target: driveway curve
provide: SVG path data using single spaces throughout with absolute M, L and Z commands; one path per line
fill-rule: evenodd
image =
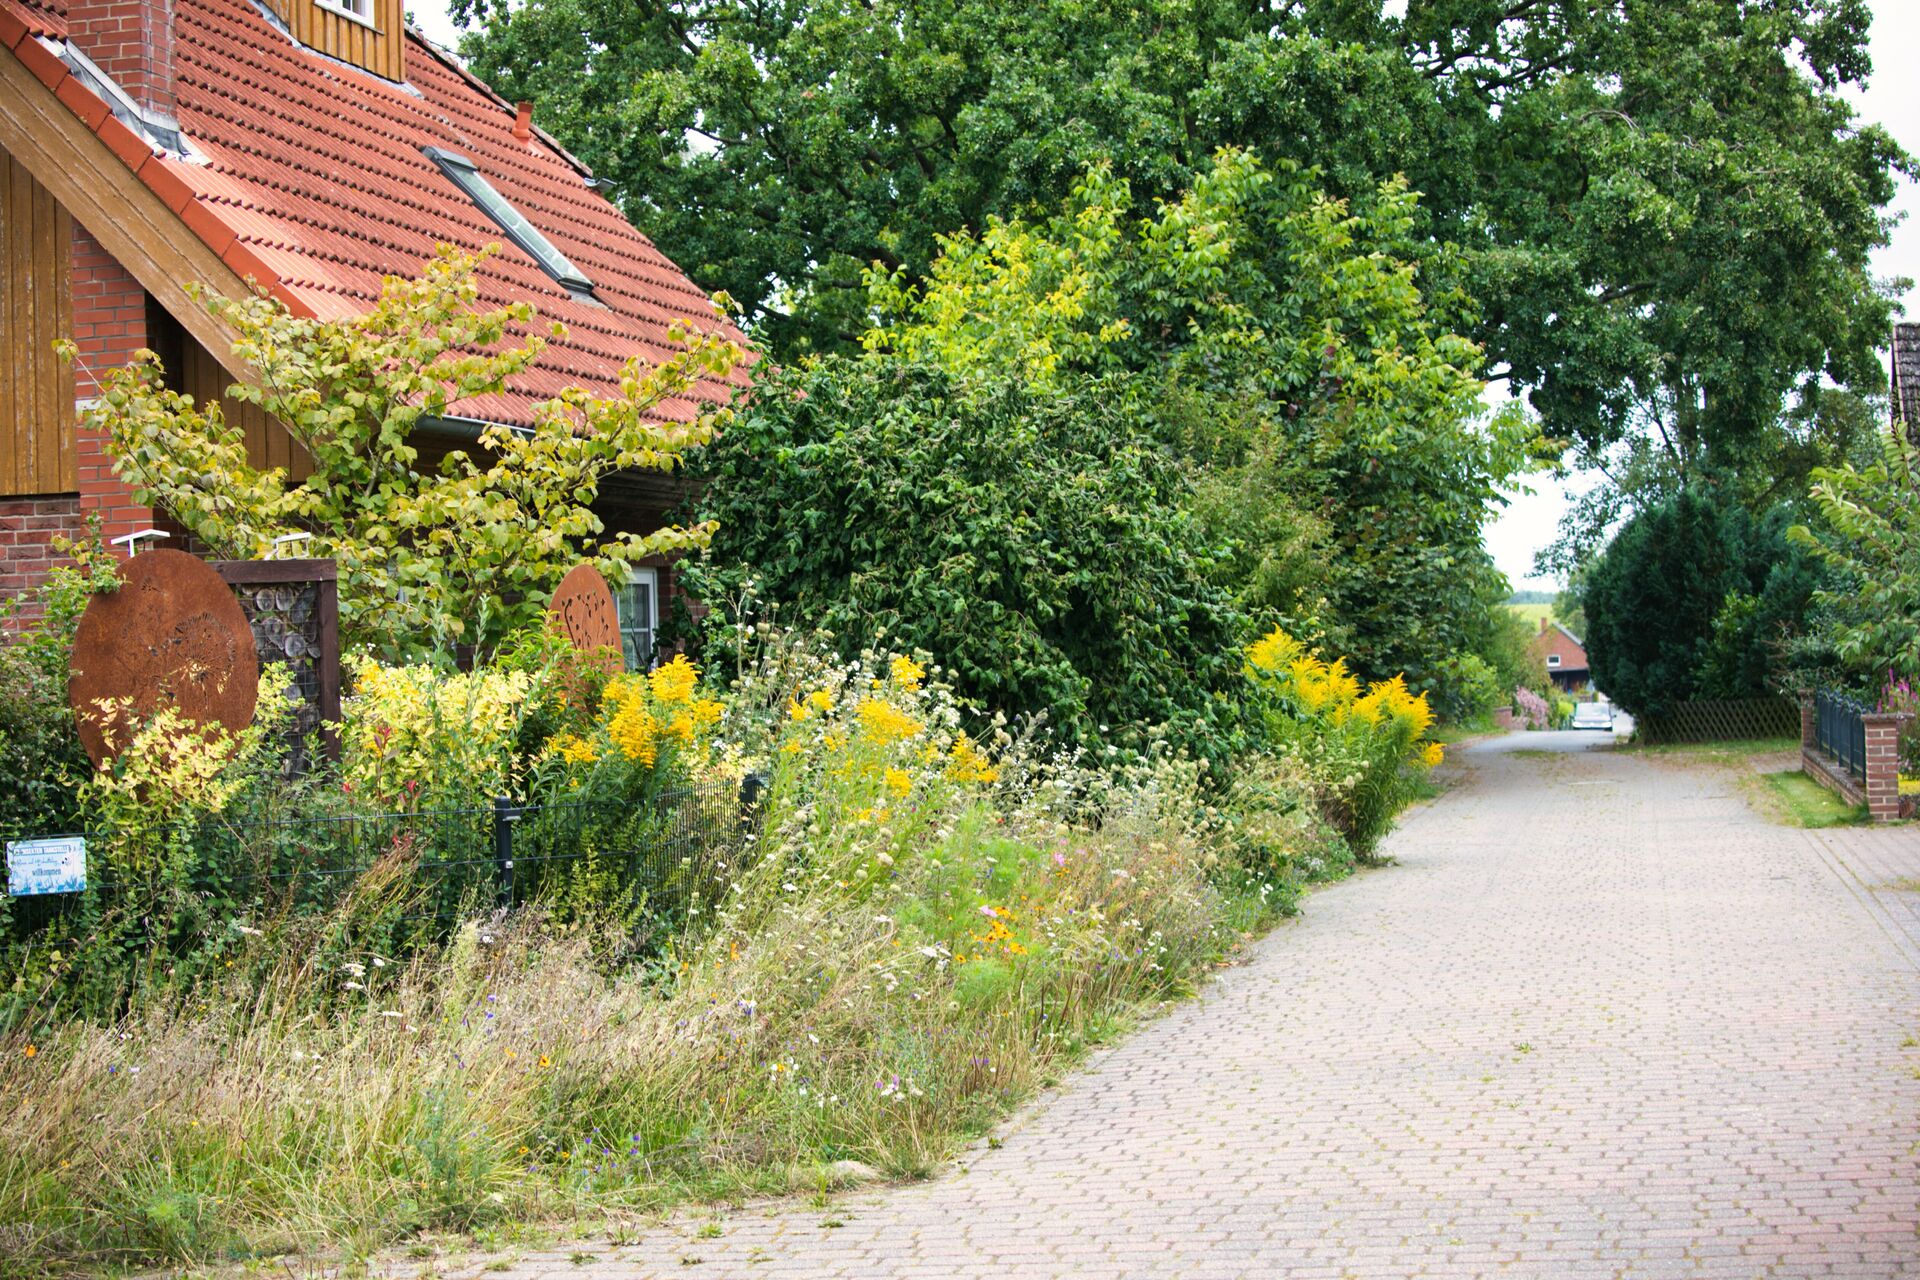
M 1911 829 L 1810 834 L 1757 817 L 1727 769 L 1595 748 L 1597 735 L 1535 734 L 1495 739 L 1458 752 L 1456 786 L 1407 818 L 1388 846 L 1399 865 L 1325 889 L 1196 999 L 1125 1039 L 949 1173 L 925 1184 L 845 1195 L 828 1211 L 785 1203 L 731 1213 L 717 1239 L 693 1235 L 704 1214 L 620 1242 L 519 1258 L 508 1275 L 595 1280 L 649 1276 L 786 1278 L 909 1277 L 1379 1278 L 1434 1277 L 1892 1277 L 1920 1275 L 1920 952 L 1904 933 L 1920 881 L 1920 834 Z

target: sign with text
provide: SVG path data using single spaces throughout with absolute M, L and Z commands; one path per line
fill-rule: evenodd
M 6 849 L 8 893 L 13 896 L 79 892 L 84 890 L 86 881 L 84 836 L 63 836 L 50 838 L 8 842 Z

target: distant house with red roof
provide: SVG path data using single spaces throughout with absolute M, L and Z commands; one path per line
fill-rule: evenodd
M 1591 675 L 1586 649 L 1582 640 L 1556 621 L 1542 617 L 1539 632 L 1530 643 L 1530 653 L 1542 661 L 1552 682 L 1560 689 L 1571 692 L 1583 691 L 1590 685 Z
M 591 173 L 534 124 L 529 107 L 505 102 L 407 26 L 398 0 L 0 0 L 0 406 L 0 589 L 9 596 L 29 588 L 52 564 L 49 540 L 99 514 L 110 538 L 167 520 L 138 505 L 113 475 L 98 437 L 79 426 L 75 407 L 97 391 L 94 380 L 144 346 L 159 352 L 177 389 L 211 400 L 239 377 L 223 325 L 186 293 L 193 283 L 236 297 L 255 281 L 299 315 L 342 319 L 370 308 L 386 275 L 415 276 L 437 243 L 502 250 L 480 268 L 482 305 L 528 301 L 569 331 L 502 394 L 475 399 L 422 429 L 447 444 L 472 443 L 482 423 L 531 425 L 533 407 L 569 385 L 610 390 L 630 356 L 666 357 L 670 323 L 711 316 L 706 296 L 596 189 Z M 632 474 L 605 486 L 601 514 L 612 528 L 655 528 L 677 495 L 661 476 Z M 292 438 L 252 407 L 227 402 L 257 466 L 287 465 L 297 479 L 306 461 Z M 672 573 L 656 564 L 626 589 L 622 613 L 636 643 L 647 643 Z M 714 380 L 657 412 L 684 421 L 732 389 Z M 54 356 L 54 340 L 72 336 L 80 353 L 71 367 Z

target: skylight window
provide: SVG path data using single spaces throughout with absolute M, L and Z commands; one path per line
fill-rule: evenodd
M 475 204 L 493 220 L 513 243 L 535 260 L 538 265 L 575 296 L 590 298 L 594 285 L 536 227 L 496 190 L 467 157 L 436 147 L 426 147 L 425 153 Z

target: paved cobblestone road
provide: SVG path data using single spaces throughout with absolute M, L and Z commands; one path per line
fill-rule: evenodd
M 1204 994 L 1125 1040 L 956 1171 L 926 1184 L 845 1195 L 830 1213 L 791 1204 L 731 1212 L 718 1239 L 693 1237 L 703 1213 L 629 1241 L 522 1257 L 509 1275 L 595 1280 L 665 1277 L 1248 1277 L 1252 1278 L 1920 1276 L 1920 1050 L 1902 1043 L 1920 1028 L 1920 830 L 1802 832 L 1762 822 L 1724 770 L 1586 749 L 1597 735 L 1524 735 L 1462 751 L 1462 785 L 1407 820 L 1390 845 L 1400 865 L 1325 890 Z

